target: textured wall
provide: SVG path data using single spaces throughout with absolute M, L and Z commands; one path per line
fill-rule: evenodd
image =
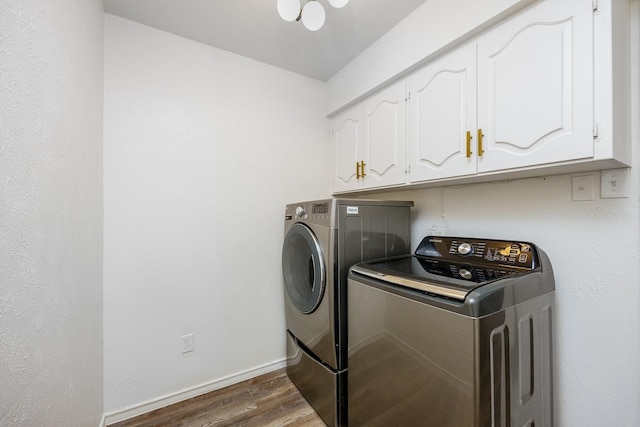
M 97 426 L 102 416 L 103 398 L 102 363 L 102 112 L 103 14 L 101 1 L 56 0 L 26 1 L 0 0 L 0 426 Z
M 303 198 L 320 198 L 329 196 L 328 123 L 324 116 L 325 94 L 323 83 L 106 14 L 105 59 L 105 255 L 104 260 L 105 318 L 105 410 L 112 413 L 284 360 L 285 334 L 281 261 L 285 204 Z M 182 355 L 179 336 L 194 333 L 195 352 Z

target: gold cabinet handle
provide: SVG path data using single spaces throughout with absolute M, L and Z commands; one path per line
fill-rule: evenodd
M 482 132 L 482 129 L 478 129 L 477 133 L 478 143 L 477 141 L 478 147 L 478 156 L 482 156 L 484 152 L 483 147 L 483 138 L 484 136 Z
M 363 179 L 366 175 L 365 170 L 366 163 L 363 161 L 361 161 L 361 175 Z
M 467 131 L 466 134 L 466 157 L 469 158 L 470 158 L 472 153 L 471 148 L 471 139 L 472 141 L 471 131 Z
M 360 162 L 356 162 L 356 179 L 360 179 L 361 175 L 360 177 Z

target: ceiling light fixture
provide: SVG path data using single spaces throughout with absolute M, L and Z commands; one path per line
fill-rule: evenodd
M 320 2 L 316 0 L 308 0 L 302 8 L 299 0 L 277 0 L 277 10 L 282 19 L 289 22 L 294 21 L 301 21 L 306 28 L 311 31 L 317 31 L 323 26 L 326 16 L 324 8 Z M 350 0 L 328 0 L 329 4 L 335 8 L 343 8 Z

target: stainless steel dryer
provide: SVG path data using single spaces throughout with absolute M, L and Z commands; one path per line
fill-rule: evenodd
M 349 267 L 358 262 L 410 253 L 410 208 L 414 202 L 398 201 L 328 199 L 287 205 L 285 213 L 285 234 L 282 256 L 282 264 L 285 289 L 285 309 L 287 332 L 287 374 L 316 411 L 329 426 L 346 425 L 346 375 L 347 365 L 346 281 Z

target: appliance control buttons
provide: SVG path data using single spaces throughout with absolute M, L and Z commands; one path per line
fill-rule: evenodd
M 468 255 L 472 254 L 473 250 L 473 248 L 471 244 L 467 243 L 462 243 L 458 246 L 457 250 L 459 254 L 464 255 Z
M 305 210 L 303 206 L 298 206 L 296 209 L 296 216 L 299 217 L 303 217 L 305 214 Z
M 471 279 L 473 276 L 472 272 L 469 270 L 465 268 L 460 268 L 459 270 L 459 274 L 462 278 L 467 279 Z

